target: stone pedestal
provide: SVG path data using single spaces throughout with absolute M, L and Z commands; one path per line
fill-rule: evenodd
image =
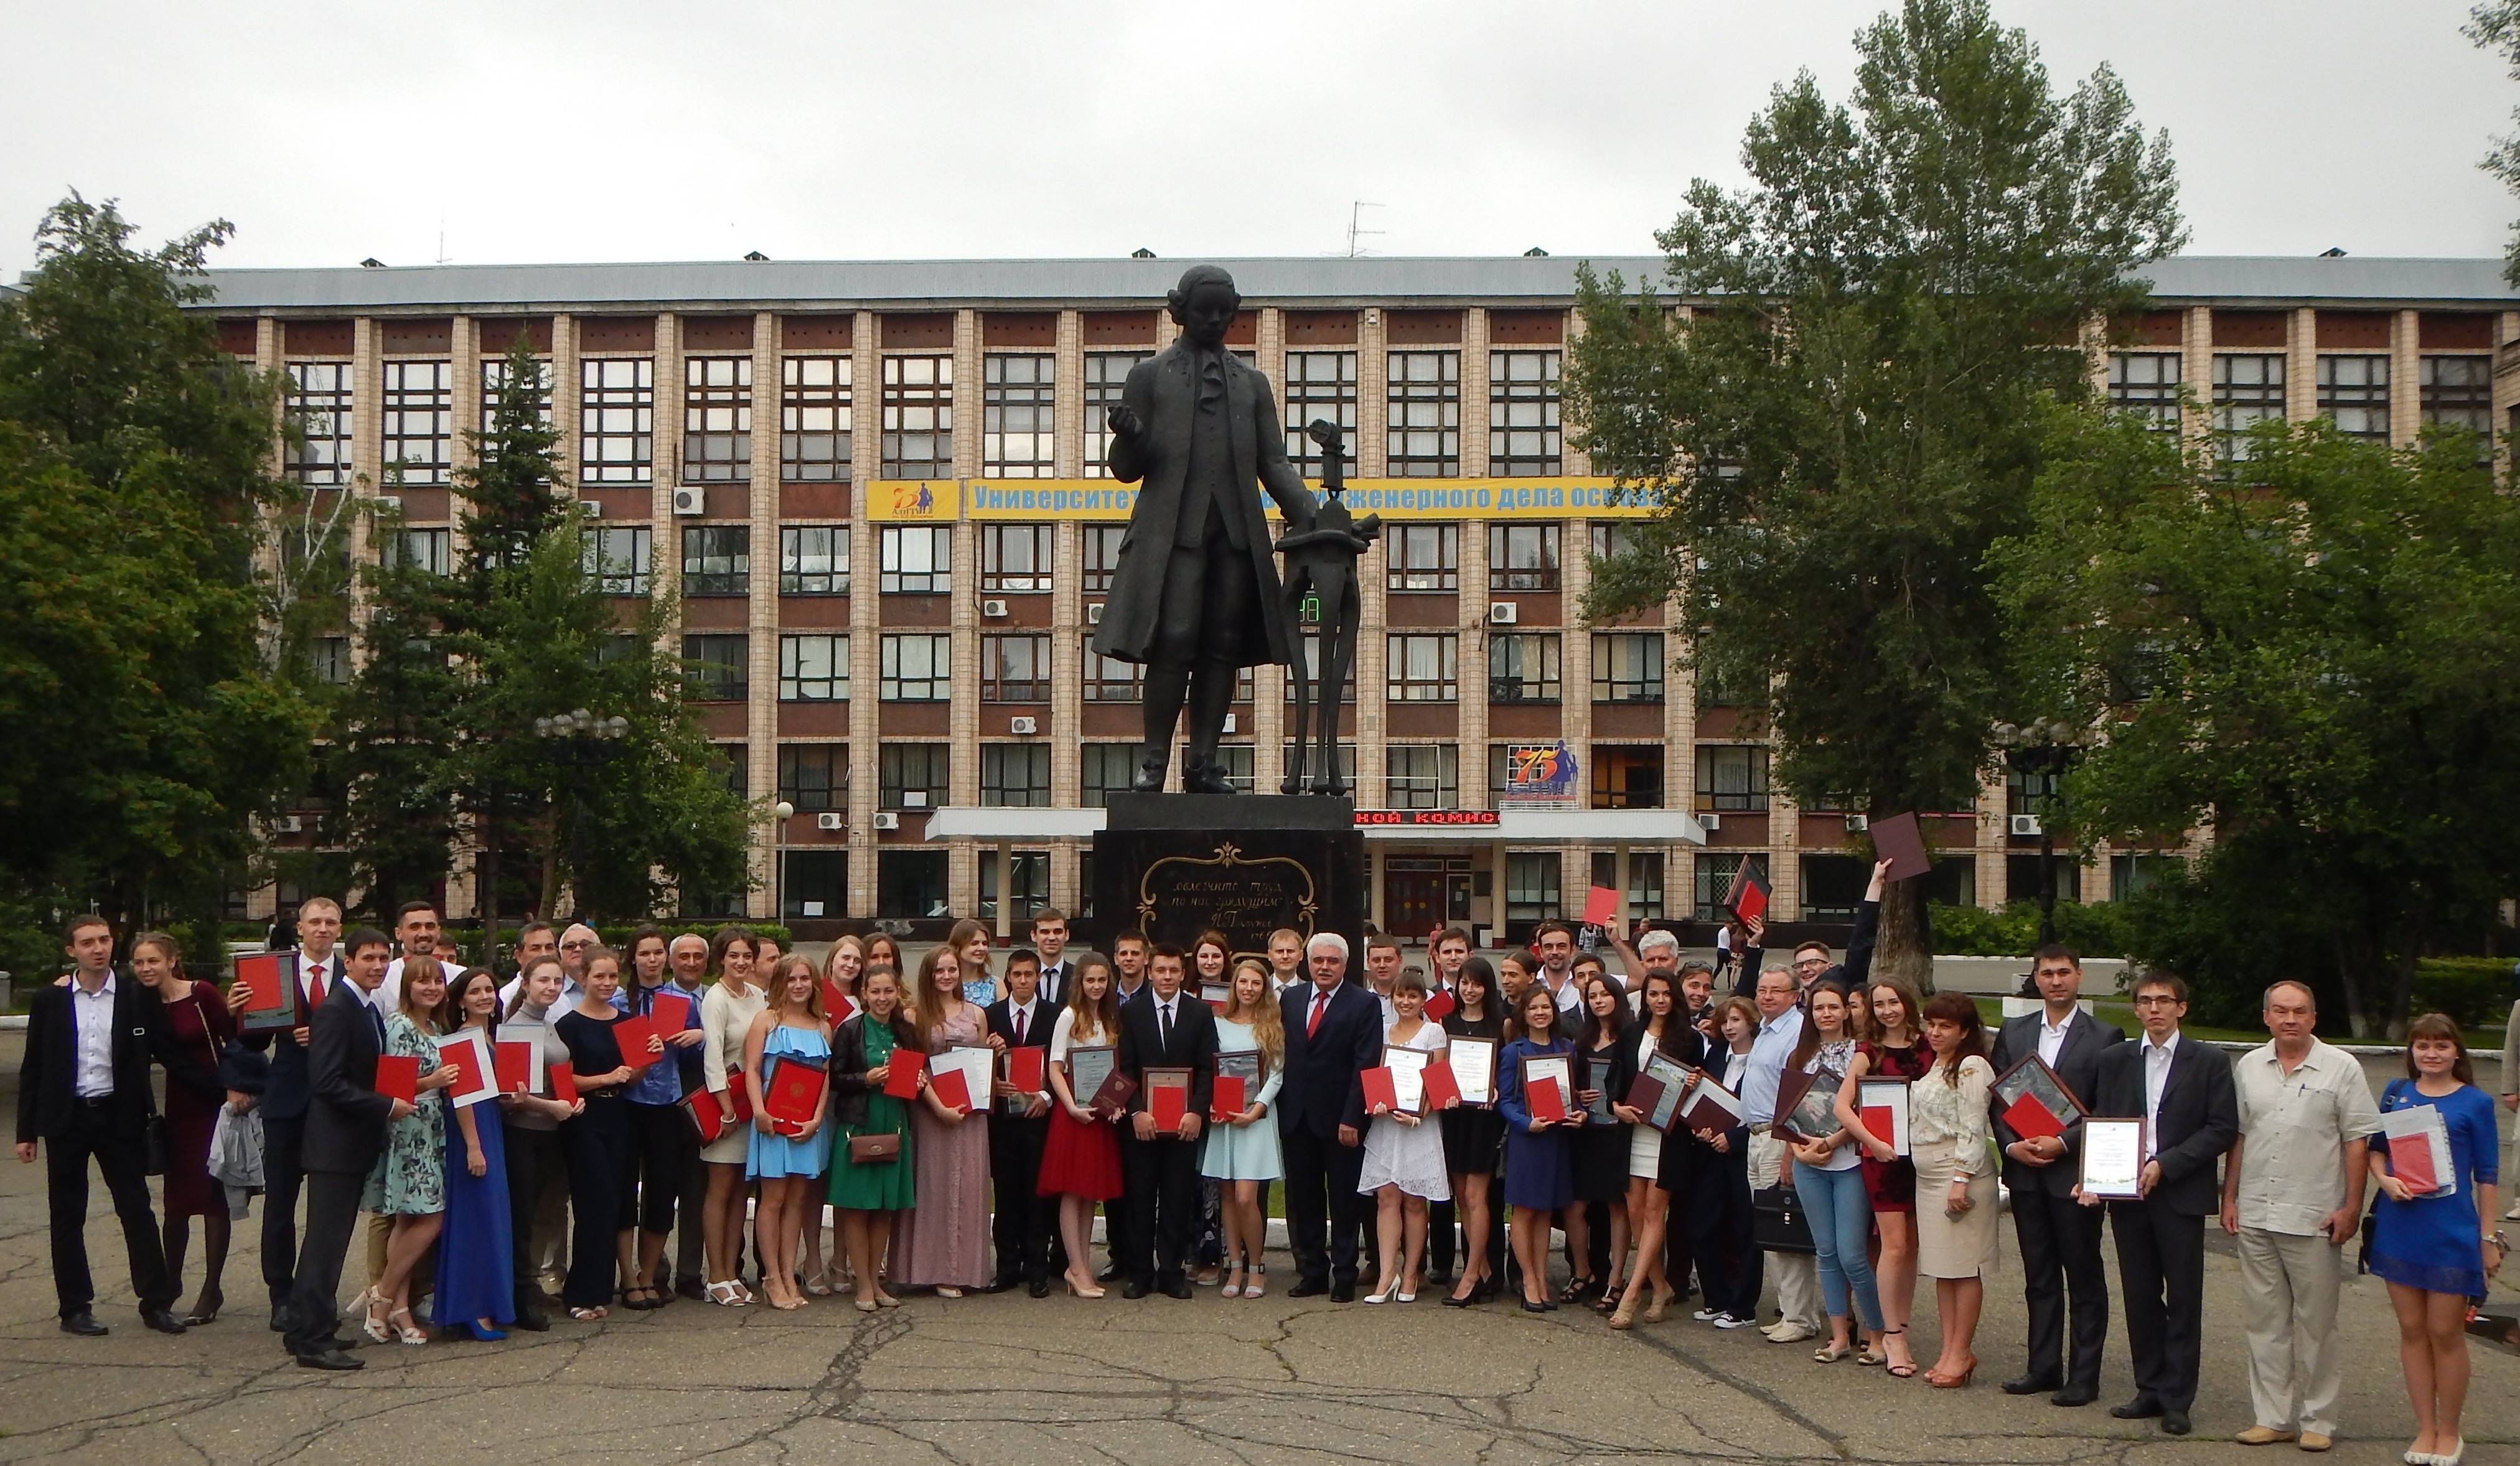
M 1146 794 L 1115 793 L 1107 797 L 1108 825 L 1095 837 L 1095 940 L 1106 953 L 1112 933 L 1135 926 L 1154 942 L 1188 946 L 1209 926 L 1224 930 L 1237 954 L 1265 952 L 1268 933 L 1286 926 L 1307 936 L 1324 931 L 1340 933 L 1358 954 L 1368 906 L 1366 859 L 1351 800 L 1321 796 Z

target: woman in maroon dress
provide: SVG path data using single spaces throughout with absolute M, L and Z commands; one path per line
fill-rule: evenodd
M 207 1159 L 220 1101 L 201 1097 L 185 1087 L 169 1085 L 163 1118 L 165 1157 L 162 1240 L 169 1275 L 179 1287 L 192 1218 L 202 1220 L 205 1273 L 202 1288 L 184 1321 L 193 1327 L 213 1322 L 223 1304 L 221 1281 L 230 1240 L 230 1215 L 223 1188 L 208 1176 Z M 133 938 L 130 966 L 133 977 L 157 993 L 166 1012 L 170 1029 L 196 1065 L 208 1072 L 216 1072 L 222 1052 L 237 1037 L 236 1020 L 216 986 L 183 977 L 180 952 L 172 936 L 149 931 Z
M 1915 1175 L 1912 1159 L 1892 1153 L 1886 1137 L 1874 1137 L 1862 1126 L 1855 1103 L 1858 1082 L 1868 1077 L 1912 1081 L 1932 1068 L 1934 1054 L 1919 1039 L 1923 1002 L 1913 987 L 1897 979 L 1874 978 L 1870 984 L 1869 1039 L 1861 1043 L 1838 1092 L 1837 1114 L 1862 1146 L 1862 1171 L 1881 1245 L 1874 1270 L 1884 1326 L 1879 1356 L 1868 1347 L 1858 1362 L 1882 1363 L 1894 1377 L 1911 1378 L 1916 1371 L 1905 1335 L 1912 1304 L 1917 1255 L 1914 1210 Z

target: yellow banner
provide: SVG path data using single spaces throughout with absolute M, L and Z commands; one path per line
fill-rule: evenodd
M 1373 511 L 1386 520 L 1524 520 L 1579 518 L 1644 518 L 1654 510 L 1651 496 L 1642 489 L 1620 487 L 1607 477 L 1519 477 L 1471 479 L 1384 478 L 1349 480 L 1342 499 L 1358 515 Z M 973 520 L 1033 520 L 1124 521 L 1135 505 L 1136 486 L 1103 479 L 980 480 L 962 485 L 965 513 Z M 887 511 L 894 490 L 914 486 L 878 482 L 870 498 L 870 516 L 877 519 L 951 518 L 951 512 Z M 1264 498 L 1264 512 L 1278 518 L 1276 506 Z
M 876 521 L 951 523 L 959 518 L 963 496 L 959 482 L 952 480 L 878 480 L 867 485 L 866 498 L 868 517 Z

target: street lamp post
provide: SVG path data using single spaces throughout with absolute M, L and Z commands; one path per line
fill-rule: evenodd
M 774 908 L 772 918 L 774 923 L 785 923 L 784 889 L 784 867 L 786 822 L 795 814 L 795 808 L 791 802 L 782 798 L 771 808 L 774 817 L 773 865 Z
M 586 773 L 616 757 L 629 731 L 628 721 L 623 716 L 599 717 L 582 707 L 563 714 L 537 718 L 532 725 L 534 733 L 550 751 L 554 761 L 570 772 L 564 781 L 568 803 L 568 847 L 572 851 L 582 847 Z M 585 913 L 581 909 L 575 912 L 582 920 Z
M 2062 787 L 2055 782 L 2083 752 L 2078 731 L 2067 720 L 2034 720 L 2027 725 L 1998 724 L 1993 738 L 2010 769 L 2024 777 L 2043 776 L 2050 781 L 2049 805 L 2057 816 L 2063 813 Z M 2056 899 L 2052 816 L 2041 820 L 2040 947 L 2055 942 L 2054 910 Z

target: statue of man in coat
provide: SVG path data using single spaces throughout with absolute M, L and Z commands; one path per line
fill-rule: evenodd
M 1191 792 L 1233 793 L 1214 753 L 1241 667 L 1289 661 L 1294 640 L 1280 603 L 1278 579 L 1256 486 L 1277 502 L 1293 530 L 1310 526 L 1314 498 L 1284 455 L 1284 428 L 1266 377 L 1232 355 L 1223 341 L 1241 300 L 1228 272 L 1205 264 L 1186 271 L 1167 302 L 1183 333 L 1169 348 L 1130 371 L 1120 404 L 1109 410 L 1109 470 L 1116 480 L 1141 483 L 1093 647 L 1103 655 L 1146 666 L 1142 763 L 1132 788 L 1152 793 L 1163 787 L 1175 725 L 1188 698 L 1188 759 L 1182 783 Z

